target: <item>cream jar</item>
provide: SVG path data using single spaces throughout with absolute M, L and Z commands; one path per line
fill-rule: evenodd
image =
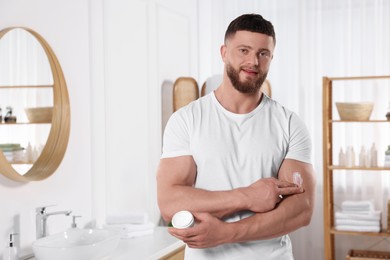
M 172 226 L 176 228 L 181 229 L 189 228 L 194 226 L 194 218 L 192 214 L 188 211 L 184 210 L 176 213 L 174 215 L 172 219 Z

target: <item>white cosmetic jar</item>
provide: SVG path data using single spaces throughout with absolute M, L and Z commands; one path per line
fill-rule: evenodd
M 194 218 L 192 214 L 188 211 L 184 210 L 176 213 L 175 214 L 172 219 L 172 226 L 179 229 L 183 229 L 191 227 L 195 226 L 194 225 Z

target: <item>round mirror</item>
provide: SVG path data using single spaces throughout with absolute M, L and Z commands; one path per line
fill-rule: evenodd
M 69 99 L 66 84 L 61 67 L 54 53 L 48 44 L 39 34 L 28 28 L 8 28 L 0 31 L 0 107 L 1 111 L 0 116 L 0 173 L 16 181 L 35 181 L 47 178 L 57 169 L 62 160 L 65 153 L 69 137 L 70 127 L 70 114 Z

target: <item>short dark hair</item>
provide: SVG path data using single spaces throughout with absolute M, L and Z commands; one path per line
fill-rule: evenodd
M 229 37 L 233 36 L 237 31 L 247 31 L 259 33 L 267 35 L 272 37 L 275 45 L 276 44 L 276 40 L 274 28 L 271 22 L 265 19 L 259 14 L 245 14 L 238 17 L 231 22 L 228 27 L 226 31 L 224 40 L 226 41 Z

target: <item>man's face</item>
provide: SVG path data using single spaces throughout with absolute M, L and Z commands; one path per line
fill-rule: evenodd
M 235 35 L 228 39 L 227 38 L 226 44 L 222 47 L 221 52 L 225 65 L 226 73 L 235 89 L 242 93 L 253 94 L 258 92 L 262 84 L 266 78 L 273 55 L 274 45 L 272 37 L 263 34 L 246 31 L 237 31 Z

